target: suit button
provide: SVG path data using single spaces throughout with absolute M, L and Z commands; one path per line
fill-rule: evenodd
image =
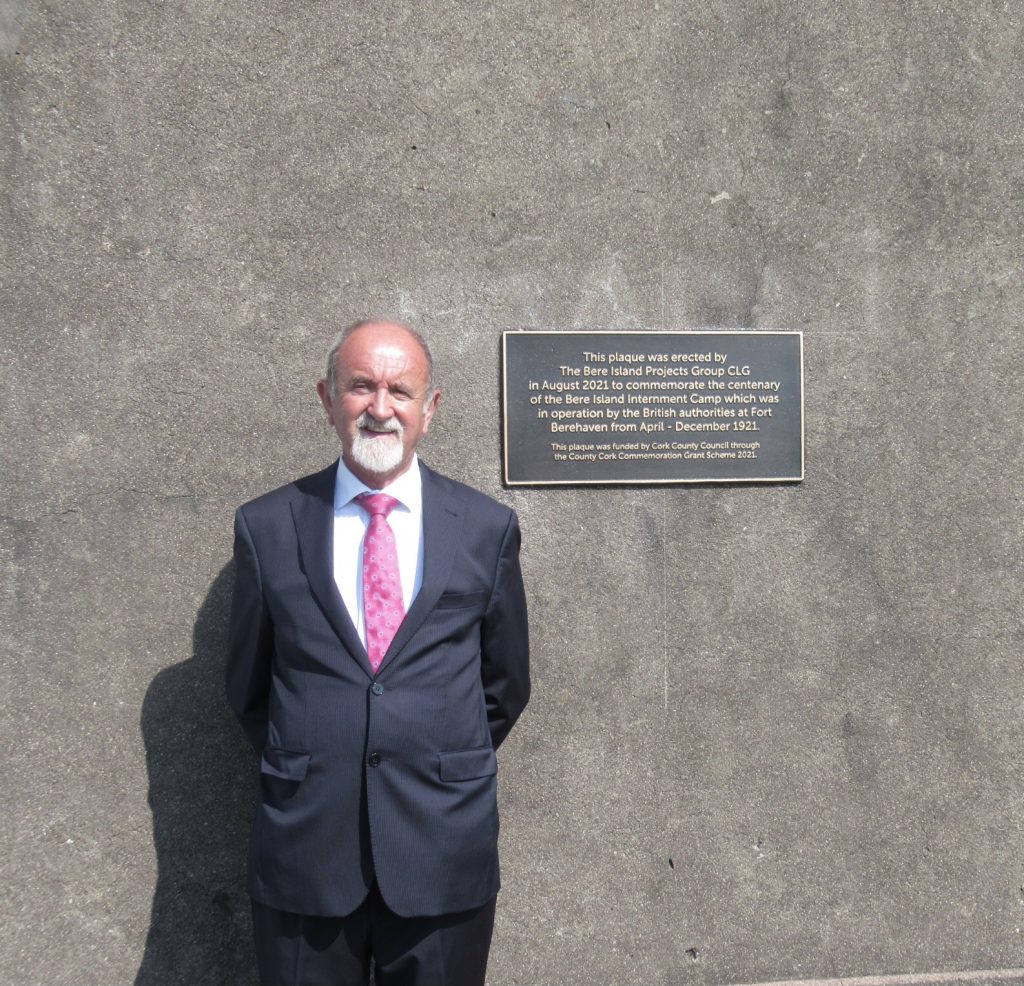
M 381 758 L 379 753 L 374 752 L 369 755 L 368 762 L 370 766 L 376 766 L 380 764 Z
M 383 686 L 379 682 L 374 682 L 371 688 L 372 693 L 377 696 L 383 694 L 384 690 Z

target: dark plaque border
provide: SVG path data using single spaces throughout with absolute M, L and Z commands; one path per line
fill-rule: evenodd
M 502 333 L 504 475 L 507 486 L 569 485 L 800 482 L 804 477 L 803 332 L 796 331 L 734 330 L 633 332 L 531 331 Z M 665 431 L 612 432 L 607 409 L 619 412 L 619 424 L 665 425 Z M 603 431 L 550 432 L 552 412 L 562 412 L 564 424 L 607 426 Z M 758 426 L 751 430 L 711 430 L 741 420 Z M 629 392 L 626 386 L 656 386 L 665 380 L 664 390 Z M 626 406 L 644 417 L 620 420 Z M 655 364 L 647 356 L 665 352 L 667 361 Z M 748 378 L 763 387 L 749 390 L 739 389 Z M 667 403 L 643 402 L 645 393 Z M 572 404 L 549 402 L 549 398 L 559 398 Z M 562 373 L 563 365 L 580 372 Z M 602 358 L 584 359 L 584 352 Z

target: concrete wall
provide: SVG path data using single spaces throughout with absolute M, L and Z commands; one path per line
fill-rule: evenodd
M 423 455 L 432 465 L 514 504 L 522 516 L 536 658 L 536 698 L 502 757 L 504 877 L 490 979 L 494 986 L 717 983 L 1024 967 L 1021 717 L 1022 127 L 1021 6 L 1008 2 L 817 0 L 394 2 L 4 0 L 0 5 L 3 465 L 0 528 L 4 765 L 2 981 L 17 985 L 252 984 L 243 852 L 253 768 L 220 699 L 231 515 L 236 503 L 331 460 L 336 449 L 312 391 L 331 331 L 364 312 L 410 320 L 432 338 L 447 394 Z M 796 328 L 806 334 L 807 481 L 786 486 L 502 490 L 499 466 L 499 334 L 506 329 Z

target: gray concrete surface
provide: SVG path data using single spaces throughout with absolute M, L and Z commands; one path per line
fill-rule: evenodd
M 241 500 L 329 461 L 335 450 L 312 391 L 329 333 L 364 312 L 409 319 L 433 339 L 447 392 L 425 459 L 515 505 L 522 516 L 536 658 L 536 699 L 502 755 L 504 883 L 490 977 L 493 986 L 714 984 L 988 970 L 1010 983 L 1024 962 L 1021 620 L 1022 9 L 1016 2 L 728 0 L 639 2 L 104 2 L 0 2 L 3 467 L 0 471 L 4 781 L 1 981 L 17 986 L 243 986 L 253 983 L 241 866 L 252 766 L 220 701 L 231 510 Z M 505 329 L 787 328 L 806 333 L 807 479 L 801 486 L 502 490 L 499 466 L 499 334 Z

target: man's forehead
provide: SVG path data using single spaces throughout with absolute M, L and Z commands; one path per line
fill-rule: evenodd
M 377 374 L 396 375 L 419 374 L 426 376 L 427 370 L 427 361 L 417 340 L 403 330 L 373 332 L 374 327 L 369 327 L 353 334 L 345 343 L 339 353 L 340 367 L 344 373 L 351 375 Z
M 382 373 L 391 376 L 425 371 L 410 358 L 409 354 L 398 350 L 378 349 L 374 353 L 358 355 L 348 358 L 343 354 L 341 360 L 342 369 L 350 375 L 370 375 L 375 376 Z

